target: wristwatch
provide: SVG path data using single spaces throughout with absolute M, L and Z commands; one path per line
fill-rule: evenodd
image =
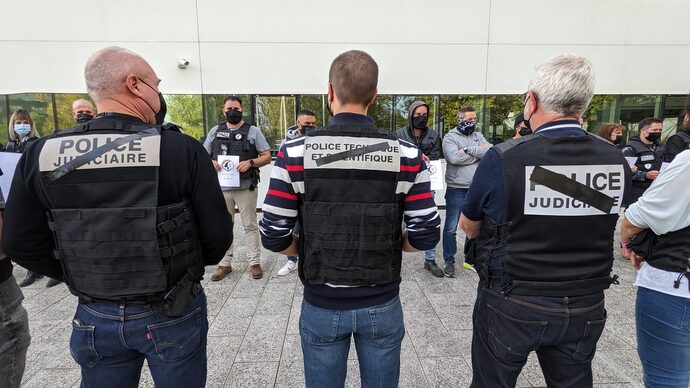
M 463 152 L 467 153 L 468 147 L 464 147 L 463 150 Z

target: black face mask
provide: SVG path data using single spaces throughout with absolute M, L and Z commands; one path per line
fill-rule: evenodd
M 660 139 L 661 135 L 661 133 L 659 132 L 650 132 L 646 137 L 647 140 L 651 142 L 655 142 Z
M 311 125 L 303 125 L 301 129 L 301 131 L 302 135 L 306 135 L 310 132 L 316 129 L 316 127 Z
M 237 110 L 232 109 L 225 112 L 225 114 L 226 118 L 229 123 L 234 125 L 239 123 L 241 122 L 243 117 L 243 113 Z
M 423 129 L 427 128 L 428 120 L 428 116 L 426 115 L 420 115 L 422 116 L 417 116 L 412 118 L 412 127 L 418 129 Z
M 91 114 L 85 113 L 78 113 L 76 117 L 77 124 L 78 123 L 85 123 L 93 119 L 95 117 Z
M 163 97 L 162 93 L 158 93 L 159 96 L 160 108 L 158 112 L 155 115 L 156 124 L 159 125 L 163 124 L 165 117 L 167 113 L 167 104 Z
M 159 125 L 163 124 L 165 117 L 167 113 L 167 105 L 165 101 L 161 92 L 157 92 L 159 99 L 160 109 L 156 112 L 145 99 L 144 101 L 155 114 L 155 125 Z M 141 79 L 139 80 L 150 88 L 155 91 L 155 89 L 147 83 Z
M 617 135 L 615 139 L 614 139 L 612 143 L 616 145 L 620 144 L 622 141 L 623 135 Z
M 531 129 L 532 128 L 526 127 L 521 127 L 518 132 L 520 136 L 525 136 L 529 135 L 533 133 Z

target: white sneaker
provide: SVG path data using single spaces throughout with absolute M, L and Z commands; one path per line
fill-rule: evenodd
M 297 269 L 297 263 L 289 260 L 286 263 L 277 273 L 280 276 L 284 276 Z

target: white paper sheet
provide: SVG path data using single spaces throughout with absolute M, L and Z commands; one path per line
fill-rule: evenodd
M 236 168 L 239 163 L 239 156 L 235 155 L 219 155 L 217 161 L 221 167 L 220 171 L 218 172 L 218 176 L 219 182 L 221 187 L 227 187 L 234 188 L 240 186 L 240 175 Z
M 431 179 L 431 191 L 442 191 L 444 188 L 444 181 L 443 166 L 441 160 L 437 160 L 431 161 L 426 162 L 427 166 Z
M 2 169 L 3 174 L 0 178 L 0 188 L 4 197 L 5 201 L 7 201 L 9 197 L 10 193 L 10 188 L 14 173 L 15 173 L 16 166 L 21 156 L 21 153 L 4 152 L 0 152 L 0 169 Z
M 636 162 L 638 158 L 636 157 L 625 157 L 626 160 L 629 164 L 631 166 L 635 165 Z

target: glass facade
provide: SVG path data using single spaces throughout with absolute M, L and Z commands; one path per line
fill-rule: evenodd
M 457 125 L 457 112 L 462 107 L 471 106 L 476 109 L 478 117 L 478 130 L 495 145 L 514 136 L 513 123 L 516 115 L 523 110 L 523 95 L 379 95 L 368 113 L 374 120 L 376 126 L 385 130 L 393 131 L 408 124 L 408 111 L 410 104 L 416 100 L 424 101 L 429 107 L 429 126 L 444 134 Z M 595 133 L 602 124 L 611 122 L 623 124 L 626 128 L 625 139 L 637 132 L 637 123 L 645 117 L 656 117 L 664 120 L 663 140 L 676 131 L 679 115 L 685 105 L 686 95 L 596 95 L 583 116 L 584 128 Z M 243 103 L 245 121 L 260 127 L 269 144 L 275 152 L 288 127 L 294 125 L 297 112 L 301 109 L 307 109 L 316 113 L 318 126 L 327 125 L 329 116 L 326 95 L 239 95 Z M 8 121 L 13 111 L 21 107 L 29 110 L 41 136 L 53 133 L 56 128 L 65 128 L 74 125 L 71 110 L 72 101 L 89 96 L 82 94 L 26 93 L 28 94 L 0 95 L 0 119 L 3 124 L 0 133 L 0 142 L 6 145 Z M 185 133 L 202 141 L 212 127 L 226 120 L 221 109 L 227 95 L 164 95 L 168 108 L 167 120 L 181 125 Z

